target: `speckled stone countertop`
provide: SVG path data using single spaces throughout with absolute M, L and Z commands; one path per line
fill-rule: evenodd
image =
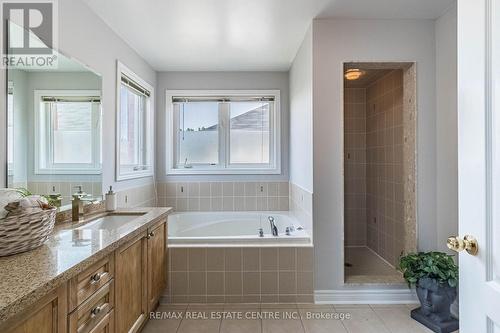
M 85 228 L 86 223 L 92 223 L 95 218 L 80 223 L 67 223 L 56 226 L 52 235 L 46 243 L 41 247 L 28 252 L 6 257 L 0 257 L 0 323 L 19 313 L 45 295 L 94 263 L 112 252 L 120 246 L 138 235 L 160 219 L 165 218 L 171 210 L 170 208 L 137 208 L 119 210 L 115 213 L 119 215 L 136 214 L 133 219 L 118 229 L 99 229 Z

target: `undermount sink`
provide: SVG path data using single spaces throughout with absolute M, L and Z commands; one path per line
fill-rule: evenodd
M 133 221 L 140 216 L 145 215 L 142 213 L 135 213 L 133 214 L 113 214 L 107 215 L 103 217 L 98 218 L 82 226 L 77 228 L 77 230 L 89 229 L 98 230 L 114 230 L 119 229 L 127 225 Z

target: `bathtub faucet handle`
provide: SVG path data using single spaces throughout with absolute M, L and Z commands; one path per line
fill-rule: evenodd
M 270 223 L 270 227 L 272 235 L 276 237 L 278 236 L 278 230 L 275 224 L 275 220 L 274 217 L 270 216 L 269 215 L 268 219 Z
M 259 237 L 264 237 L 264 233 L 263 228 L 259 228 Z
M 290 227 L 286 227 L 286 235 L 289 236 L 291 235 L 291 228 Z

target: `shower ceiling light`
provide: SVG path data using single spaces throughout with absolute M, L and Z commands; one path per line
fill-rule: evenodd
M 359 69 L 348 69 L 345 73 L 345 75 L 344 75 L 347 80 L 356 80 L 360 78 L 365 72 Z

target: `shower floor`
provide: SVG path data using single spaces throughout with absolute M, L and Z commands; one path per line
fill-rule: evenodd
M 367 247 L 345 247 L 345 283 L 353 284 L 366 283 L 377 283 L 375 284 L 386 283 L 390 284 L 399 283 L 405 283 L 401 273 L 395 268 L 384 260 L 373 251 Z

